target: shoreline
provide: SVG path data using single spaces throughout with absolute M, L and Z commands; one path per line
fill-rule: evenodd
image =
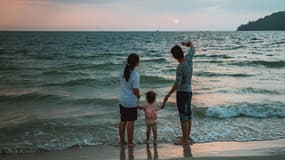
M 151 145 L 141 144 L 137 144 L 135 147 L 129 148 L 126 146 L 102 145 L 74 148 L 58 151 L 44 152 L 34 153 L 16 154 L 0 155 L 0 160 L 13 160 L 17 159 L 26 160 L 32 159 L 51 160 L 55 159 L 74 160 L 82 159 L 86 160 L 103 159 L 118 159 L 122 160 L 129 159 L 188 159 L 196 159 L 243 159 L 285 159 L 285 139 L 276 139 L 278 140 L 258 141 L 236 142 L 235 141 L 223 142 L 217 142 L 195 143 L 191 145 L 187 145 L 183 146 L 163 143 L 163 144 L 158 143 L 157 146 Z

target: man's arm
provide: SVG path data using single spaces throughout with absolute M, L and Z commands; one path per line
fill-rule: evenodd
M 186 41 L 188 42 L 182 42 L 182 45 L 189 48 L 189 50 L 186 56 L 187 58 L 191 58 L 192 59 L 195 53 L 195 50 L 192 42 L 190 41 Z
M 172 93 L 176 91 L 178 87 L 179 86 L 175 83 L 172 87 L 167 95 L 165 96 L 163 104 L 165 104 L 170 96 L 172 95 Z

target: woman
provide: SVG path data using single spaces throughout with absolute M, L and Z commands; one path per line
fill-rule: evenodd
M 127 59 L 127 63 L 125 66 L 124 70 L 120 75 L 120 96 L 119 101 L 121 120 L 119 126 L 120 142 L 121 146 L 126 144 L 125 137 L 125 131 L 127 127 L 128 142 L 128 146 L 130 147 L 134 146 L 133 142 L 134 128 L 134 121 L 137 120 L 137 112 L 138 102 L 140 95 L 140 90 L 139 92 L 140 84 L 140 77 L 138 72 L 134 71 L 135 69 L 139 64 L 139 56 L 136 54 L 130 54 Z

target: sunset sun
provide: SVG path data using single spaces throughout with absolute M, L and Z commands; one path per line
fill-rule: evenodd
M 176 24 L 176 25 L 180 23 L 180 20 L 178 18 L 174 18 L 176 19 L 173 19 L 173 23 Z

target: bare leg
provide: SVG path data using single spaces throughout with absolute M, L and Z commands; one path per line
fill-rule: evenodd
M 182 145 L 189 144 L 189 139 L 188 141 L 189 135 L 189 121 L 184 121 L 186 122 L 181 122 L 182 133 L 183 133 L 182 138 L 180 141 L 173 143 L 177 145 Z
M 189 125 L 188 134 L 189 139 L 191 135 L 191 132 L 192 120 L 189 120 L 188 123 Z
M 125 132 L 127 121 L 120 121 L 119 125 L 119 129 L 120 141 L 121 146 L 122 145 L 126 144 L 125 139 Z
M 150 125 L 146 124 L 146 129 L 147 127 L 146 134 L 146 144 L 150 143 L 149 142 L 150 134 L 151 129 Z
M 133 142 L 134 127 L 134 121 L 129 121 L 127 122 L 127 126 L 128 140 L 128 146 L 131 147 L 134 145 Z
M 153 136 L 153 140 L 154 142 L 152 143 L 156 145 L 157 143 L 157 124 L 155 124 L 152 126 Z
M 182 139 L 182 143 L 184 144 L 188 144 L 190 142 L 188 140 L 190 131 L 188 130 L 190 129 L 189 126 L 189 121 L 184 121 L 186 122 L 181 122 L 182 133 L 183 133 Z
M 191 137 L 191 131 L 192 121 L 190 120 L 188 121 L 189 125 L 189 133 L 187 134 L 189 138 L 190 139 L 191 139 L 190 135 Z M 183 137 L 182 135 L 181 137 L 177 137 L 177 138 L 182 139 Z

